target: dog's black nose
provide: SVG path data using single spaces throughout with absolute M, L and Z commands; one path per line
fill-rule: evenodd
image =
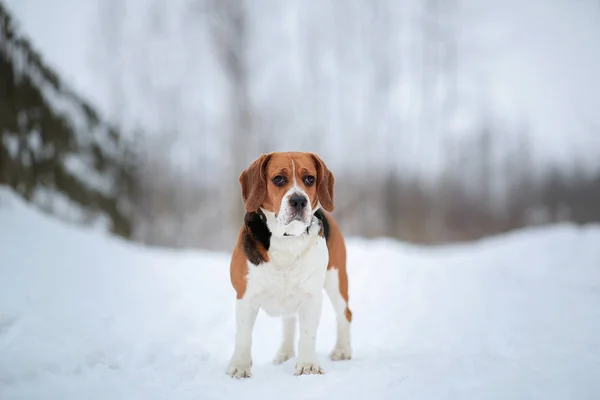
M 307 204 L 307 200 L 305 196 L 297 194 L 293 194 L 290 198 L 289 202 L 292 207 L 298 211 L 304 208 Z

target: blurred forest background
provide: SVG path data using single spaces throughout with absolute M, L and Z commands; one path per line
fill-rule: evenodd
M 0 0 L 0 184 L 9 185 L 34 204 L 69 221 L 97 226 L 127 238 L 152 245 L 228 250 L 233 246 L 243 215 L 238 178 L 241 171 L 263 152 L 286 150 L 317 151 L 336 175 L 336 216 L 347 235 L 368 237 L 387 236 L 415 243 L 434 244 L 468 241 L 532 225 L 570 221 L 579 224 L 600 221 L 600 25 L 600 3 L 592 1 L 554 1 L 392 0 L 269 1 L 265 0 L 61 0 L 50 5 L 43 0 Z

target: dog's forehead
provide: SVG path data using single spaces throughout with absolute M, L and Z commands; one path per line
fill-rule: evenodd
M 280 153 L 273 153 L 268 163 L 267 170 L 271 173 L 277 172 L 283 170 L 290 170 L 295 169 L 296 173 L 303 170 L 307 170 L 313 173 L 316 169 L 313 160 L 309 153 L 293 152 L 282 152 Z
M 291 170 L 292 168 L 292 162 L 293 158 L 290 154 L 286 153 L 274 153 L 271 157 L 268 162 L 267 169 L 270 172 L 277 172 L 284 169 Z

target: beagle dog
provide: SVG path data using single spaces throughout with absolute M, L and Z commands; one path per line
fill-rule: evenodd
M 334 176 L 317 154 L 300 152 L 277 152 L 262 155 L 240 174 L 239 180 L 246 213 L 230 263 L 230 279 L 236 294 L 235 317 L 236 325 L 235 346 L 226 374 L 236 378 L 251 378 L 252 357 L 251 353 L 253 329 L 258 311 L 262 308 L 268 315 L 282 318 L 282 341 L 273 362 L 280 364 L 295 356 L 296 324 L 299 326 L 298 351 L 294 375 L 324 374 L 316 354 L 316 337 L 321 315 L 324 289 L 335 311 L 337 322 L 337 341 L 329 356 L 333 360 L 347 360 L 351 358 L 350 330 L 352 313 L 348 306 L 348 280 L 346 268 L 346 250 L 342 233 L 330 213 L 334 208 Z

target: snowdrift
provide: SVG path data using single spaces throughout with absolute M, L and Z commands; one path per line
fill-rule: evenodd
M 335 338 L 334 315 L 326 301 L 318 339 L 319 354 L 326 375 L 293 377 L 293 359 L 278 367 L 270 364 L 281 337 L 279 321 L 260 313 L 254 335 L 254 378 L 242 381 L 231 380 L 224 372 L 232 349 L 234 292 L 228 281 L 228 255 L 198 251 L 180 252 L 135 246 L 90 230 L 66 225 L 26 205 L 7 189 L 0 189 L 0 399 L 220 399 L 224 398 L 463 399 L 591 399 L 600 397 L 600 226 L 580 228 L 569 225 L 524 231 L 468 245 L 426 249 L 387 240 L 348 240 L 351 301 L 354 314 L 353 332 L 354 360 L 335 363 L 326 358 Z

